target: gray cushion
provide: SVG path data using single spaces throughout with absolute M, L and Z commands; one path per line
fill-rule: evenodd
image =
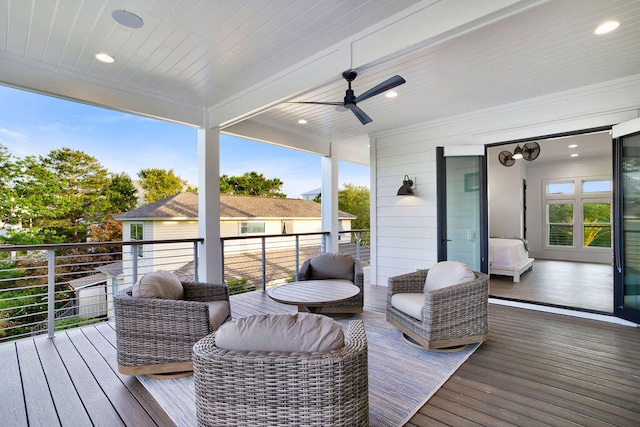
M 148 273 L 141 277 L 133 287 L 132 292 L 132 297 L 153 298 L 180 300 L 184 299 L 184 290 L 178 276 L 168 271 L 161 270 L 156 272 Z
M 216 346 L 223 349 L 237 351 L 293 352 L 326 352 L 344 347 L 344 334 L 341 326 L 336 321 L 323 315 L 299 313 L 292 315 L 258 315 L 242 318 L 222 324 L 217 331 L 215 337 Z
M 229 316 L 230 312 L 229 302 L 226 300 L 219 300 L 215 301 L 211 301 L 207 303 L 209 307 L 209 316 L 211 324 L 212 330 L 215 331 L 224 323 L 226 318 Z
M 354 281 L 354 267 L 355 261 L 350 255 L 335 253 L 324 253 L 311 258 L 310 263 L 310 279 L 340 279 Z
M 425 303 L 425 297 L 424 293 L 400 293 L 398 294 L 394 294 L 391 299 L 391 305 L 396 309 L 418 320 L 422 320 L 422 309 Z
M 428 292 L 447 287 L 475 280 L 475 274 L 466 264 L 456 261 L 443 261 L 437 263 L 429 269 L 425 282 L 424 292 Z

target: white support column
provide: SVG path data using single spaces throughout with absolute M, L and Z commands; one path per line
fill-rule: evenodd
M 221 260 L 220 223 L 220 192 L 219 187 L 220 165 L 220 132 L 218 128 L 211 129 L 206 127 L 198 129 L 198 221 L 199 237 L 204 237 L 204 244 L 200 244 L 199 251 L 199 278 L 200 282 L 221 283 L 223 268 Z
M 377 142 L 375 138 L 370 138 L 369 145 L 369 150 L 370 184 L 370 259 L 369 282 L 370 285 L 378 285 L 377 274 L 377 175 L 375 172 L 377 169 L 377 158 L 376 154 L 377 150 Z M 387 284 L 382 284 L 383 286 L 387 286 Z
M 331 156 L 321 158 L 322 175 L 321 198 L 322 204 L 321 210 L 322 218 L 322 231 L 330 231 L 330 235 L 326 241 L 326 252 L 338 253 L 338 233 L 339 229 L 338 210 L 338 159 Z

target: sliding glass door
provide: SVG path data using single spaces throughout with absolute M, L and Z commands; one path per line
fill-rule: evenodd
M 614 147 L 614 314 L 618 317 L 640 324 L 640 118 L 613 127 Z

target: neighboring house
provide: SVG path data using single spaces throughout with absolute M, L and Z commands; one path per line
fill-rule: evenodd
M 76 315 L 86 319 L 100 317 L 107 315 L 107 274 L 101 272 L 96 274 L 68 281 L 75 294 L 75 311 Z
M 318 196 L 321 194 L 321 188 L 316 188 L 316 189 L 306 192 L 302 194 L 302 198 L 305 200 L 313 200 Z
M 311 200 L 220 194 L 220 229 L 221 237 L 251 236 L 322 232 L 321 213 L 321 205 Z M 138 208 L 114 217 L 123 224 L 123 241 L 180 239 L 198 237 L 198 194 L 185 192 Z M 184 244 L 169 245 L 163 244 L 162 251 L 172 251 L 170 262 L 149 244 L 138 248 L 138 270 L 140 274 L 159 269 L 176 270 L 193 260 L 193 250 L 185 249 Z M 261 238 L 243 240 L 234 244 L 225 246 L 225 254 L 257 251 L 261 251 Z M 351 230 L 351 221 L 357 217 L 339 210 L 340 230 Z M 126 273 L 132 266 L 131 252 L 125 250 L 123 256 L 123 267 Z M 277 247 L 279 239 L 269 239 L 269 245 Z M 320 237 L 307 244 L 320 245 Z

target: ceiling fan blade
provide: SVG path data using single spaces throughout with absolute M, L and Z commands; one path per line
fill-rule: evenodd
M 396 75 L 392 77 L 372 88 L 355 98 L 354 102 L 358 103 L 379 94 L 391 89 L 405 83 L 407 81 L 399 75 Z
M 368 123 L 372 122 L 372 119 L 362 110 L 354 104 L 344 106 L 351 110 L 354 114 L 360 121 L 364 126 Z
M 341 106 L 345 103 L 341 102 L 316 102 L 308 101 L 310 102 L 296 101 L 292 101 L 287 103 L 307 104 L 326 105 Z

